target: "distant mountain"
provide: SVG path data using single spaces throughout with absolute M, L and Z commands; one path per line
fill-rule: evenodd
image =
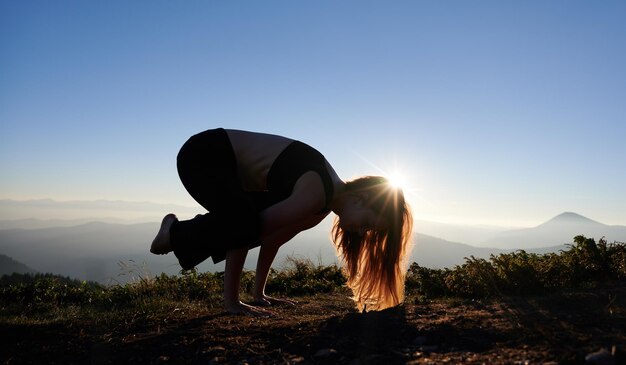
M 6 255 L 0 254 L 0 276 L 5 275 L 9 275 L 15 273 L 21 274 L 32 273 L 36 273 L 36 270 L 33 269 L 22 263 L 17 261 Z
M 413 223 L 415 231 L 425 235 L 441 238 L 453 242 L 460 242 L 475 246 L 484 246 L 484 242 L 502 232 L 512 229 L 505 227 L 486 226 L 468 225 L 452 224 L 436 222 L 422 220 L 418 220 Z
M 473 246 L 461 243 L 447 241 L 442 239 L 418 233 L 414 233 L 415 246 L 410 258 L 410 262 L 417 262 L 420 266 L 432 268 L 448 268 L 465 263 L 465 258 L 472 256 L 487 259 L 492 255 L 497 255 L 514 251 L 516 249 L 504 249 Z M 527 252 L 541 254 L 551 252 L 557 252 L 566 247 L 562 245 L 537 249 L 531 249 Z
M 139 276 L 156 275 L 161 273 L 176 274 L 181 270 L 174 255 L 157 256 L 149 253 L 149 246 L 159 227 L 159 222 L 130 224 L 91 222 L 67 227 L 53 227 L 34 229 L 0 229 L 0 252 L 41 272 L 106 283 L 126 282 Z M 574 213 L 564 213 L 536 227 L 499 232 L 491 228 L 458 227 L 449 231 L 450 226 L 433 224 L 429 226 L 421 222 L 416 224 L 415 245 L 410 260 L 426 267 L 437 268 L 451 267 L 465 262 L 464 257 L 473 256 L 483 258 L 518 249 L 539 253 L 554 252 L 564 248 L 563 244 L 572 243 L 573 237 L 580 234 L 597 239 L 605 235 L 608 241 L 626 241 L 626 227 L 605 225 Z M 274 267 L 281 267 L 286 257 L 309 258 L 315 263 L 327 265 L 338 261 L 329 238 L 329 233 L 332 222 L 329 218 L 313 229 L 298 234 L 293 240 L 282 247 L 274 263 Z M 224 262 L 215 265 L 209 259 L 198 267 L 202 271 L 224 271 Z M 463 238 L 463 232 L 467 232 L 469 239 L 491 236 L 481 247 L 471 246 Z M 258 252 L 256 248 L 248 254 L 245 265 L 247 269 L 254 269 Z M 419 227 L 425 227 L 445 239 L 421 232 Z M 445 235 L 459 237 L 458 243 Z
M 598 222 L 573 212 L 564 212 L 554 217 L 540 225 L 541 226 L 559 225 L 566 224 L 580 225 L 581 224 L 602 224 Z
M 50 199 L 22 200 L 0 199 L 0 220 L 11 221 L 29 220 L 35 217 L 41 220 L 82 220 L 91 217 L 101 220 L 113 221 L 110 217 L 114 217 L 132 220 L 136 223 L 139 218 L 145 222 L 145 217 L 152 217 L 151 221 L 157 221 L 169 212 L 174 212 L 180 216 L 187 216 L 191 217 L 203 210 L 200 206 L 186 206 L 170 204 L 162 204 L 147 202 L 115 201 L 107 200 L 81 201 L 58 201 Z M 36 228 L 31 225 L 23 228 Z M 4 228 L 18 228 L 8 226 Z
M 123 219 L 103 217 L 101 218 L 69 219 L 22 219 L 0 220 L 0 230 L 13 229 L 36 229 L 47 228 L 70 227 L 95 222 L 119 224 L 131 224 L 153 222 L 160 220 L 160 218 L 153 217 L 149 217 L 130 219 Z
M 473 256 L 483 258 L 487 258 L 491 254 L 497 254 L 509 251 L 489 248 L 481 248 L 455 242 L 452 242 L 431 236 L 418 233 L 414 233 L 414 237 L 415 245 L 411 255 L 411 262 L 416 262 L 421 266 L 432 268 L 449 268 L 463 263 L 465 257 Z
M 594 238 L 597 240 L 604 236 L 608 242 L 619 241 L 626 241 L 626 226 L 613 226 L 603 224 L 578 214 L 570 212 L 565 212 L 535 227 L 501 232 L 485 242 L 487 245 L 500 248 L 516 248 L 523 249 L 545 247 L 569 243 L 572 243 L 574 237 L 578 235 L 583 235 L 589 238 Z
M 119 224 L 92 222 L 70 227 L 57 227 L 37 229 L 10 229 L 0 230 L 0 251 L 45 273 L 51 273 L 78 279 L 94 281 L 107 284 L 119 282 L 123 283 L 140 276 L 157 275 L 163 272 L 171 275 L 179 273 L 181 269 L 174 254 L 160 256 L 149 253 L 150 244 L 161 223 Z M 287 255 L 310 258 L 314 263 L 329 264 L 336 262 L 333 247 L 329 240 L 327 227 L 317 227 L 300 234 L 292 241 L 282 247 L 274 265 L 282 265 Z M 198 266 L 200 271 L 224 271 L 224 262 L 214 265 L 210 259 Z M 259 249 L 254 249 L 248 255 L 244 266 L 254 270 Z
M 134 276 L 155 275 L 161 273 L 176 274 L 181 270 L 174 255 L 156 256 L 148 252 L 150 243 L 160 223 L 129 224 L 131 225 L 93 222 L 69 227 L 59 227 L 36 229 L 18 229 L 0 230 L 0 251 L 32 266 L 43 272 L 47 272 L 84 280 L 97 281 L 103 283 L 126 282 Z M 466 256 L 487 257 L 492 253 L 497 254 L 504 250 L 473 247 L 421 234 L 415 234 L 414 238 L 416 243 L 411 259 L 426 267 L 439 268 L 462 264 Z M 329 222 L 325 222 L 318 227 L 301 233 L 280 249 L 275 265 L 279 267 L 284 264 L 284 259 L 288 256 L 311 259 L 314 263 L 330 264 L 338 261 L 332 244 L 329 238 Z M 203 271 L 223 270 L 223 263 L 216 265 L 208 260 L 198 268 Z M 254 249 L 248 256 L 246 267 L 254 270 L 259 249 Z
M 94 222 L 71 227 L 60 227 L 37 229 L 18 229 L 0 230 L 0 251 L 45 273 L 52 273 L 79 279 L 103 282 L 116 281 L 126 281 L 128 275 L 146 275 L 142 271 L 142 262 L 149 260 L 154 268 L 159 272 L 175 265 L 175 261 L 164 262 L 163 257 L 149 257 L 148 249 L 154 234 L 158 228 L 158 223 L 149 223 L 128 225 Z M 120 268 L 118 262 L 125 262 L 137 266 L 134 273 L 129 273 L 132 267 Z

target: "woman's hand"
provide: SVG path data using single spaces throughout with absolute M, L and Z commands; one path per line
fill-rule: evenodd
M 226 311 L 231 314 L 242 314 L 249 315 L 257 317 L 269 317 L 274 315 L 274 313 L 268 310 L 254 306 L 242 303 L 241 301 L 230 304 L 226 304 L 225 307 Z
M 297 302 L 287 299 L 281 299 L 270 297 L 266 295 L 264 295 L 260 297 L 256 297 L 253 303 L 254 304 L 260 306 L 266 307 L 267 306 L 294 306 L 298 303 Z

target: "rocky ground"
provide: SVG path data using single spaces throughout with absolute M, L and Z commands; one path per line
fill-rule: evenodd
M 296 298 L 298 306 L 274 308 L 276 315 L 270 319 L 226 315 L 218 309 L 208 309 L 191 314 L 179 313 L 176 319 L 155 323 L 135 321 L 142 324 L 119 324 L 106 327 L 78 321 L 21 324 L 17 321 L 0 321 L 0 361 L 5 364 L 31 363 L 84 364 L 309 364 L 532 364 L 626 364 L 623 351 L 626 344 L 626 285 L 615 285 L 599 288 L 539 297 L 521 297 L 477 301 L 454 299 L 429 301 L 410 299 L 402 306 L 381 312 L 357 313 L 347 296 L 338 294 Z M 609 353 L 588 355 L 605 348 Z

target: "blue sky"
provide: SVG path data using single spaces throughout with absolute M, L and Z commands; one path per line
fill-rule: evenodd
M 280 134 L 304 141 L 320 149 L 344 179 L 398 169 L 406 175 L 410 199 L 417 219 L 473 224 L 534 225 L 569 210 L 609 224 L 626 224 L 626 148 L 626 27 L 623 23 L 626 1 L 171 1 L 0 1 L 0 199 L 123 200 L 194 205 L 176 176 L 175 157 L 179 147 L 191 134 L 218 126 Z

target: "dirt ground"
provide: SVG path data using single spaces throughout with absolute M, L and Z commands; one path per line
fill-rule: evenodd
M 585 356 L 603 348 L 610 350 L 615 346 L 616 355 L 607 357 L 602 364 L 626 364 L 623 351 L 626 345 L 626 284 L 540 297 L 511 298 L 477 301 L 453 299 L 430 301 L 409 300 L 402 306 L 381 312 L 357 313 L 346 295 L 322 295 L 298 298 L 299 306 L 274 308 L 277 315 L 269 319 L 226 315 L 215 309 L 159 324 L 138 326 L 119 325 L 114 328 L 100 328 L 88 324 L 67 326 L 62 324 L 23 325 L 0 322 L 0 361 L 5 364 L 33 363 L 44 364 L 284 364 L 546 364 L 585 364 Z

